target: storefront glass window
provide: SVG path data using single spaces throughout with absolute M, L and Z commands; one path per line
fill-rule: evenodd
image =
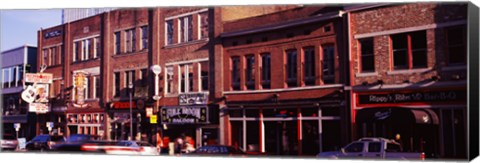
M 259 122 L 257 121 L 247 121 L 247 147 L 246 151 L 257 152 L 259 151 Z
M 301 110 L 302 117 L 318 117 L 318 108 L 306 108 L 304 109 Z
M 318 120 L 312 120 L 308 121 L 302 121 L 302 135 L 303 137 L 301 143 L 302 141 L 302 153 L 306 155 L 315 155 L 319 153 L 319 130 L 318 126 L 319 126 Z
M 340 149 L 341 147 L 341 143 L 339 137 L 341 134 L 340 127 L 341 129 L 340 121 L 338 120 L 325 120 L 323 121 L 322 122 L 322 151 L 335 151 Z
M 229 112 L 229 116 L 232 117 L 243 117 L 243 110 L 239 109 L 234 109 L 236 110 L 230 110 Z
M 322 114 L 322 116 L 340 116 L 340 108 L 334 107 L 323 107 L 321 108 Z
M 259 109 L 245 109 L 246 118 L 247 117 L 259 117 Z

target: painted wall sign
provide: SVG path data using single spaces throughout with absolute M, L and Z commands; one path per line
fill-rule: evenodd
M 83 72 L 84 71 L 74 72 L 74 81 L 73 85 L 75 90 L 74 98 L 74 102 L 73 103 L 74 107 L 78 107 L 83 108 L 89 106 L 85 104 L 85 92 L 84 90 L 86 89 L 88 80 L 87 75 L 87 73 Z
M 25 76 L 25 82 L 30 83 L 46 83 L 51 84 L 53 79 L 53 74 L 49 73 L 26 73 Z
M 208 94 L 204 93 L 190 93 L 186 94 L 180 94 L 179 97 L 179 104 L 181 105 L 185 105 L 202 104 L 207 104 Z
M 129 109 L 130 107 L 130 102 L 114 102 L 113 105 L 113 109 Z M 136 109 L 136 102 L 134 101 L 132 101 L 132 109 Z
M 161 122 L 165 124 L 196 124 L 209 123 L 208 118 L 208 107 L 206 106 L 176 106 L 172 107 L 167 107 L 161 108 Z
M 47 39 L 53 37 L 59 36 L 63 33 L 62 32 L 61 30 L 57 30 L 55 31 L 47 32 L 44 34 L 44 38 Z
M 44 113 L 50 112 L 49 111 L 49 106 L 47 104 L 43 103 L 30 103 L 29 106 L 29 112 Z
M 374 94 L 358 95 L 358 104 L 376 104 L 397 103 L 420 102 L 439 102 L 458 101 L 462 101 L 466 100 L 466 91 L 453 90 L 451 91 L 438 91 L 420 92 L 398 93 Z

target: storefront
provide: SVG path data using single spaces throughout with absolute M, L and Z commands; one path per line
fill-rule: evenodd
M 66 114 L 68 121 L 67 127 L 68 126 L 69 135 L 76 134 L 82 134 L 93 135 L 91 136 L 102 138 L 104 135 L 104 129 L 105 115 L 102 110 L 95 110 L 97 111 L 82 112 L 72 113 L 68 113 Z
M 149 120 L 146 116 L 145 106 L 147 106 L 144 99 L 140 99 L 136 100 L 132 100 L 131 106 L 129 101 L 119 101 L 110 103 L 108 110 L 108 112 L 110 127 L 107 132 L 110 132 L 110 140 L 130 140 L 130 132 L 132 129 L 132 135 L 134 140 L 142 140 L 146 141 L 149 139 L 149 135 L 151 135 L 151 126 Z M 132 110 L 132 115 L 130 115 L 130 107 Z M 130 123 L 131 118 L 132 116 L 132 123 Z
M 356 103 L 353 112 L 357 137 L 384 137 L 390 139 L 395 139 L 401 143 L 404 151 L 417 152 L 425 152 L 427 157 L 446 157 L 461 158 L 465 156 L 466 152 L 466 89 L 461 89 L 454 88 L 450 89 L 433 89 L 411 90 L 395 90 L 380 92 L 357 92 L 355 96 Z
M 309 101 L 282 102 L 278 103 L 258 103 L 254 102 L 247 104 L 227 104 L 228 115 L 229 123 L 228 127 L 232 146 L 238 147 L 246 151 L 251 152 L 265 153 L 271 155 L 298 155 L 313 156 L 323 151 L 331 151 L 340 149 L 342 145 L 341 139 L 342 135 L 342 128 L 346 128 L 342 124 L 341 117 L 343 106 L 338 102 L 317 100 L 317 102 Z
M 219 144 L 219 140 L 218 117 L 218 105 L 180 105 L 178 106 L 167 106 L 161 107 L 159 113 L 160 121 L 159 126 L 162 131 L 162 136 L 164 140 L 168 140 L 165 143 L 173 142 L 175 139 L 180 138 L 191 137 L 194 141 L 194 147 L 197 148 L 201 146 L 208 145 Z

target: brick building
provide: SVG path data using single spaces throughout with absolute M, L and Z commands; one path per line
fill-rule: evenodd
M 348 110 L 344 91 L 344 84 L 347 80 L 346 67 L 342 66 L 346 62 L 345 45 L 344 19 L 340 7 L 309 6 L 311 7 L 300 7 L 275 13 L 258 16 L 225 23 L 223 31 L 221 35 L 223 48 L 221 55 L 224 57 L 216 62 L 222 66 L 224 107 L 222 107 L 226 144 L 239 147 L 248 151 L 264 153 L 275 155 L 314 155 L 321 151 L 337 150 L 348 141 L 348 122 L 344 117 Z
M 429 156 L 465 158 L 467 145 L 466 105 L 467 71 L 466 49 L 467 45 L 466 33 L 467 3 L 452 4 L 428 3 L 416 3 L 399 5 L 374 5 L 366 7 L 355 7 L 345 8 L 349 15 L 350 57 L 352 95 L 352 121 L 354 125 L 353 137 L 384 137 L 392 139 L 398 136 L 406 151 L 424 151 Z

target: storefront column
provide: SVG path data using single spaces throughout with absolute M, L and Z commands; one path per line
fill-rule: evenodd
M 298 154 L 301 155 L 303 154 L 302 147 L 303 149 L 302 144 L 303 139 L 302 122 L 302 118 L 301 109 L 299 108 L 297 108 L 297 114 L 298 112 L 297 116 L 298 120 L 297 121 L 297 134 L 298 146 L 297 144 L 298 148 Z
M 260 137 L 259 142 L 260 140 L 259 144 L 259 147 L 260 153 L 264 153 L 265 152 L 265 148 L 264 127 L 263 116 L 262 109 L 260 109 L 259 112 L 260 121 L 259 122 L 259 139 Z
M 231 140 L 226 141 L 228 140 L 226 139 L 231 139 L 231 136 L 226 136 L 226 134 L 230 135 L 231 133 L 229 128 L 226 127 L 230 126 L 228 124 L 230 123 L 228 117 L 227 113 L 225 110 L 227 109 L 226 105 L 222 104 L 219 104 L 219 137 L 220 141 L 219 144 L 228 145 Z M 230 132 L 227 132 L 228 131 Z
M 247 128 L 245 117 L 246 119 L 246 114 L 245 116 L 246 112 L 245 109 L 242 109 L 243 121 L 242 119 L 243 131 L 243 148 L 244 150 L 248 150 L 247 147 L 247 131 L 246 126 Z
M 443 111 L 441 108 L 439 112 L 440 126 L 439 124 L 440 128 L 439 130 L 440 142 L 440 157 L 444 157 L 445 156 L 444 141 L 444 134 L 443 136 L 444 131 L 443 127 L 444 123 L 443 115 Z
M 323 147 L 322 134 L 323 134 L 322 129 L 322 112 L 321 107 L 318 107 L 318 118 L 319 116 L 318 122 L 319 126 L 318 128 L 319 132 L 318 130 L 319 139 L 318 137 L 319 141 L 319 151 L 322 152 L 323 152 L 322 145 Z

